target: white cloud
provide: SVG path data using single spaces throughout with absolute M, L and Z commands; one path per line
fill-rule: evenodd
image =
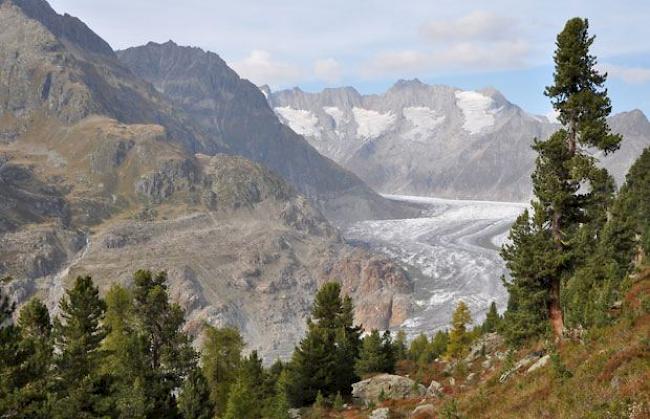
M 274 60 L 268 51 L 260 50 L 253 50 L 246 58 L 240 61 L 232 63 L 232 66 L 239 75 L 250 80 L 257 85 L 268 84 L 272 86 L 276 86 L 294 82 L 302 76 L 300 69 L 292 65 Z
M 515 69 L 524 67 L 530 50 L 528 43 L 520 40 L 512 41 L 499 41 L 486 44 L 469 42 L 455 43 L 446 48 L 441 48 L 428 52 L 412 50 L 394 51 L 380 53 L 362 66 L 362 72 L 368 76 L 407 75 L 422 72 L 464 71 L 469 72 Z
M 421 26 L 420 31 L 421 35 L 430 40 L 438 42 L 478 40 L 483 41 L 490 41 L 510 39 L 516 26 L 516 22 L 512 19 L 489 12 L 479 11 L 475 11 L 471 13 L 454 20 L 441 20 L 431 21 Z
M 602 64 L 598 67 L 600 71 L 607 72 L 611 78 L 619 79 L 627 83 L 634 84 L 642 84 L 650 82 L 650 68 L 621 66 L 612 64 Z
M 332 58 L 328 58 L 326 59 L 321 59 L 316 61 L 314 65 L 314 73 L 315 77 L 321 80 L 325 81 L 329 83 L 336 83 L 340 81 L 342 76 L 342 68 L 339 62 Z

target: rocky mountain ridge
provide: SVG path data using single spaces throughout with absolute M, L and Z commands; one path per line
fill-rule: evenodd
M 188 311 L 189 327 L 196 331 L 204 322 L 238 327 L 253 349 L 258 349 L 270 359 L 288 354 L 301 334 L 315 290 L 325 280 L 339 280 L 358 303 L 357 320 L 371 327 L 385 328 L 401 322 L 408 315 L 412 288 L 408 276 L 390 260 L 347 245 L 315 204 L 327 192 L 339 191 L 352 207 L 366 205 L 363 196 L 354 193 L 355 188 L 370 191 L 364 184 L 315 152 L 306 151 L 314 168 L 322 168 L 324 187 L 314 186 L 312 200 L 299 193 L 301 188 L 256 162 L 234 155 L 231 145 L 181 109 L 166 96 L 121 64 L 105 42 L 74 17 L 57 15 L 44 0 L 4 0 L 0 2 L 0 197 L 0 277 L 14 277 L 5 287 L 12 298 L 20 303 L 37 294 L 54 310 L 67 285 L 76 275 L 90 274 L 104 292 L 115 282 L 128 284 L 135 269 L 167 270 L 173 297 Z M 369 198 L 384 202 L 374 192 Z M 278 123 L 278 130 L 289 130 Z
M 297 88 L 274 92 L 265 87 L 261 88 L 279 117 L 297 132 L 305 136 L 315 148 L 358 175 L 371 186 L 382 193 L 433 196 L 452 198 L 512 201 L 527 201 L 531 193 L 530 177 L 536 156 L 530 146 L 535 138 L 545 138 L 560 127 L 545 116 L 532 115 L 510 102 L 497 90 L 490 88 L 477 91 L 465 91 L 445 85 L 428 85 L 417 80 L 401 80 L 381 95 L 362 95 L 350 87 L 324 89 L 321 93 L 307 93 Z M 616 115 L 610 119 L 613 130 L 625 136 L 621 150 L 603 159 L 604 164 L 612 173 L 620 186 L 629 167 L 644 148 L 650 145 L 650 127 L 645 116 L 639 110 Z
M 257 87 L 248 81 L 240 78 L 217 54 L 197 48 L 180 46 L 170 41 L 163 44 L 151 43 L 117 52 L 120 61 L 135 74 L 150 82 L 177 107 L 196 120 L 204 132 L 222 138 L 228 147 L 228 151 L 260 163 L 279 174 L 301 193 L 312 199 L 329 218 L 336 221 L 348 221 L 366 218 L 390 218 L 414 213 L 380 197 L 352 173 L 342 169 L 335 163 L 319 154 L 304 138 L 280 122 Z

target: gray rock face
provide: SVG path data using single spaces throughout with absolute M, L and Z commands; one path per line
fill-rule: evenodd
M 297 89 L 268 93 L 268 100 L 282 121 L 307 138 L 316 149 L 357 174 L 372 187 L 383 193 L 491 200 L 524 201 L 531 195 L 530 177 L 534 164 L 535 153 L 530 148 L 534 138 L 546 138 L 559 127 L 545 117 L 530 114 L 508 101 L 497 90 L 465 91 L 446 86 L 431 86 L 414 81 L 400 81 L 382 95 L 361 95 L 352 88 L 326 89 L 319 93 L 307 93 Z M 615 116 L 611 120 L 613 130 L 626 136 L 621 151 L 602 160 L 620 184 L 631 164 L 645 147 L 650 146 L 650 126 L 640 110 Z
M 330 218 L 338 220 L 352 220 L 361 217 L 375 217 L 382 218 L 396 216 L 399 212 L 398 208 L 377 195 L 353 174 L 344 170 L 330 160 L 321 156 L 305 139 L 280 122 L 267 103 L 261 91 L 249 81 L 241 79 L 218 55 L 195 48 L 179 46 L 170 41 L 164 44 L 152 43 L 118 52 L 119 59 L 136 74 L 152 83 L 155 87 L 196 120 L 205 132 L 223 139 L 229 153 L 238 154 L 262 164 L 279 174 L 304 195 L 315 200 Z M 352 205 L 359 207 L 356 211 L 351 209 Z
M 381 374 L 353 384 L 352 387 L 352 395 L 354 399 L 365 404 L 377 402 L 382 392 L 386 399 L 401 399 L 425 396 L 427 388 L 406 377 L 388 374 Z

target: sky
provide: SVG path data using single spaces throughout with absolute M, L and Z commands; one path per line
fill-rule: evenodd
M 543 1 L 521 0 L 254 0 L 221 1 L 177 0 L 49 0 L 54 9 L 80 18 L 117 50 L 148 43 L 172 40 L 181 45 L 197 46 L 217 53 L 242 76 L 259 85 L 268 84 L 274 90 L 297 86 L 306 91 L 318 91 L 326 87 L 351 86 L 363 93 L 382 93 L 398 80 L 417 78 L 426 83 L 451 85 L 464 89 L 497 88 L 512 102 L 533 113 L 548 114 L 551 106 L 543 94 L 544 87 L 552 82 L 554 41 L 567 19 L 576 16 L 589 18 L 591 33 L 597 36 L 592 52 L 598 57 L 600 69 L 609 73 L 607 85 L 616 112 L 640 109 L 650 116 L 650 0 L 551 0 Z

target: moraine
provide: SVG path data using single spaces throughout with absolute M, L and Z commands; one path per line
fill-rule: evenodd
M 431 332 L 448 327 L 452 311 L 457 301 L 461 299 L 470 305 L 474 319 L 481 321 L 489 304 L 494 300 L 502 311 L 507 303 L 507 294 L 500 277 L 506 273 L 504 263 L 499 255 L 499 249 L 516 217 L 526 208 L 526 204 L 505 202 L 473 201 L 391 195 L 386 198 L 420 204 L 424 209 L 422 217 L 402 220 L 369 220 L 356 223 L 349 227 L 345 235 L 347 240 L 360 243 L 393 257 L 411 274 L 415 284 L 413 315 L 400 326 L 411 336 L 421 332 Z

